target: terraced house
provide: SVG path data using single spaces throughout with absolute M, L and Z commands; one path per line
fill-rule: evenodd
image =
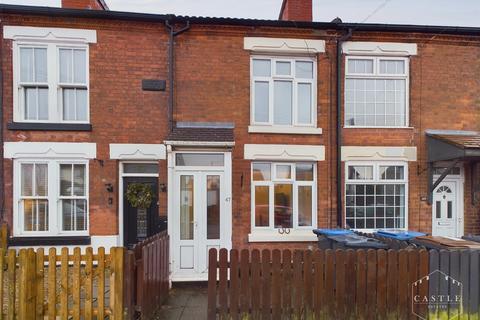
M 55 245 L 130 246 L 165 227 L 171 238 L 171 271 L 173 281 L 206 279 L 208 248 L 314 248 L 316 239 L 311 229 L 341 226 L 366 231 L 381 229 L 407 229 L 454 237 L 480 232 L 480 166 L 480 28 L 407 25 L 351 24 L 337 19 L 331 22 L 312 22 L 311 0 L 284 0 L 278 21 L 143 14 L 109 11 L 104 1 L 63 1 L 63 8 L 0 5 L 1 18 L 2 122 L 3 160 L 1 169 L 2 219 L 9 224 L 11 246 Z M 149 195 L 153 200 L 142 206 L 134 205 L 139 195 Z

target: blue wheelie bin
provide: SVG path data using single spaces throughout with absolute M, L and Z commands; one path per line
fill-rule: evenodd
M 317 235 L 319 249 L 332 249 L 333 247 L 333 240 L 329 237 L 336 236 L 341 236 L 349 234 L 353 234 L 353 231 L 344 229 L 315 229 L 314 228 L 313 233 Z
M 405 248 L 411 245 L 411 240 L 417 237 L 426 236 L 427 234 L 415 231 L 405 230 L 380 230 L 374 233 L 377 237 L 382 238 L 391 239 L 390 246 L 394 249 L 398 249 Z

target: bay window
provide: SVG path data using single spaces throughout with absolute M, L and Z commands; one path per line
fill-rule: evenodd
M 15 189 L 14 194 L 17 199 L 18 206 L 16 219 L 16 229 L 20 235 L 35 235 L 44 236 L 88 234 L 88 167 L 86 162 L 51 160 L 16 160 L 14 166 L 14 183 Z
M 407 212 L 408 178 L 407 165 L 401 162 L 395 163 L 378 163 L 366 162 L 347 162 L 346 167 L 345 205 L 346 223 L 350 228 L 357 229 L 402 229 L 406 228 Z
M 252 116 L 251 121 L 252 125 L 287 126 L 295 126 L 312 127 L 316 126 L 316 63 L 314 59 L 310 58 L 298 58 L 255 56 L 251 60 L 251 83 L 252 105 L 251 111 Z
M 315 217 L 316 189 L 316 169 L 313 163 L 254 162 L 252 165 L 252 229 L 286 229 L 311 228 L 315 227 L 316 221 Z
M 409 70 L 409 58 L 385 57 L 373 57 L 349 56 L 346 58 L 345 101 L 345 126 L 350 127 L 404 127 L 408 126 L 408 92 Z

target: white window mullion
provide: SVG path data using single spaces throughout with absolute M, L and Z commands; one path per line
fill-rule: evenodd
M 292 205 L 293 209 L 292 216 L 292 224 L 294 229 L 296 229 L 299 227 L 298 220 L 298 184 L 294 182 L 292 185 L 292 193 L 293 201 Z
M 58 224 L 57 226 L 59 207 L 58 195 L 57 180 L 57 173 L 58 167 L 56 161 L 48 161 L 48 186 L 49 214 L 48 218 L 49 222 L 49 230 L 52 235 L 58 234 Z
M 270 229 L 275 229 L 275 194 L 274 196 L 275 189 L 275 185 L 274 183 L 270 181 L 268 185 L 269 193 L 268 191 L 269 203 L 269 208 L 268 212 L 270 225 Z
M 274 81 L 272 76 L 269 80 L 269 114 L 268 121 L 269 125 L 273 125 L 274 123 Z M 273 66 L 272 68 L 272 73 L 273 71 Z
M 57 98 L 58 84 L 57 65 L 58 55 L 55 44 L 48 44 L 47 55 L 48 91 L 48 111 L 49 117 L 48 122 L 59 122 L 60 120 L 58 115 L 59 111 L 59 106 Z

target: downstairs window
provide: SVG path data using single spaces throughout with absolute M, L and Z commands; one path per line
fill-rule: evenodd
M 40 160 L 38 161 L 17 161 L 15 165 L 15 184 L 18 206 L 17 213 L 15 217 L 18 233 L 25 235 L 51 236 L 60 235 L 88 235 L 88 168 L 87 163 L 50 160 Z
M 291 163 L 253 162 L 252 167 L 252 229 L 299 229 L 306 228 L 310 229 L 316 225 L 316 166 L 312 163 Z
M 381 163 L 360 162 L 356 163 L 347 163 L 345 199 L 346 224 L 351 228 L 356 229 L 402 229 L 406 228 L 407 205 L 406 201 L 408 182 L 407 164 L 401 163 Z

